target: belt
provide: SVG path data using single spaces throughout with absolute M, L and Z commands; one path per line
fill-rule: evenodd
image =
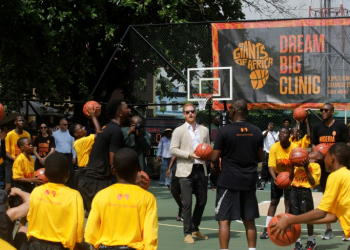
M 60 242 L 54 242 L 43 240 L 33 237 L 31 237 L 29 241 L 31 241 L 43 243 L 56 246 L 62 246 L 63 248 L 63 244 Z M 65 248 L 63 249 L 67 249 L 69 248 Z
M 301 187 L 297 187 L 293 186 L 290 188 L 298 190 L 309 190 L 312 188 Z
M 69 156 L 73 154 L 71 153 L 63 153 L 56 151 L 58 153 L 65 155 L 69 155 Z
M 99 249 L 119 250 L 136 250 L 133 248 L 131 248 L 127 246 L 106 246 L 101 244 L 99 247 Z
M 203 164 L 193 164 L 193 167 L 203 167 Z

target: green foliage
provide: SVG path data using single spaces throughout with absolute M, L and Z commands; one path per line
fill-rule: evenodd
M 9 1 L 0 0 L 0 96 L 5 97 L 21 98 L 25 95 L 31 96 L 34 87 L 36 97 L 42 99 L 57 99 L 62 100 L 69 97 L 73 100 L 86 100 L 97 82 L 115 48 L 129 25 L 135 24 L 193 22 L 193 21 L 243 19 L 244 15 L 241 11 L 241 2 L 229 0 L 218 1 L 214 0 L 150 0 L 137 1 L 129 0 L 97 0 L 93 1 L 83 0 L 13 0 Z M 93 97 L 97 101 L 107 101 L 115 88 L 122 88 L 126 97 L 131 96 L 129 78 L 129 47 L 124 47 L 116 55 L 103 80 Z M 20 103 L 13 102 L 7 103 L 10 108 L 18 108 Z

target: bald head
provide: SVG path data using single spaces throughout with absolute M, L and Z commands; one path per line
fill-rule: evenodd
M 245 99 L 239 98 L 235 100 L 232 103 L 232 105 L 235 110 L 235 112 L 237 112 L 246 113 L 247 111 L 247 101 Z
M 133 116 L 131 119 L 131 124 L 137 124 L 135 123 L 139 124 L 142 124 L 142 119 L 138 116 Z

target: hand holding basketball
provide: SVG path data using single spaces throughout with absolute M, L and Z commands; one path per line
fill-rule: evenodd
M 39 185 L 47 183 L 49 181 L 47 177 L 45 175 L 45 168 L 41 168 L 36 171 L 34 177 L 35 175 L 35 184 Z
M 307 113 L 305 109 L 301 108 L 298 108 L 293 111 L 293 115 L 294 119 L 295 119 L 300 122 L 305 120 L 307 116 Z
M 210 158 L 211 154 L 213 150 L 209 144 L 207 143 L 201 143 L 196 147 L 195 154 L 198 158 L 203 161 L 208 161 Z
M 194 152 L 191 152 L 189 156 L 190 156 L 191 159 L 197 159 L 201 158 L 199 157 L 195 154 L 195 150 Z
M 89 101 L 84 105 L 83 110 L 83 112 L 86 117 L 90 119 L 94 116 L 98 117 L 100 115 L 101 111 L 101 105 L 94 101 Z
M 295 216 L 287 213 L 283 213 L 273 217 L 268 226 L 267 230 L 270 240 L 275 244 L 279 246 L 288 246 L 296 242 L 296 241 L 300 236 L 301 231 L 301 227 L 300 224 L 290 225 L 289 226 L 288 219 L 286 218 L 290 217 Z
M 150 185 L 150 180 L 148 174 L 143 171 L 139 171 L 137 176 L 135 184 L 141 187 L 146 190 L 147 190 Z

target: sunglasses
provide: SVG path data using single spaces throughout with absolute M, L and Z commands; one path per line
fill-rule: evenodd
M 47 127 L 40 127 L 40 129 L 47 129 Z
M 189 111 L 185 111 L 185 112 L 187 115 L 191 113 L 194 114 L 195 112 L 195 110 L 187 110 Z
M 321 114 L 322 113 L 325 112 L 326 113 L 330 110 L 328 109 L 320 109 Z

